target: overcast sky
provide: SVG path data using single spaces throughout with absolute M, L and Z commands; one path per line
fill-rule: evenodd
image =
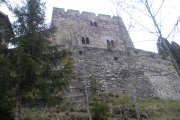
M 110 1 L 111 0 L 42 0 L 46 2 L 47 9 L 46 11 L 46 15 L 47 23 L 51 23 L 51 19 L 52 11 L 53 7 L 65 8 L 65 10 L 70 9 L 78 10 L 81 12 L 83 11 L 94 12 L 97 14 L 107 14 L 112 16 L 117 14 L 114 11 L 114 7 Z M 164 8 L 160 11 L 162 13 L 161 14 L 158 18 L 159 20 L 163 20 L 161 28 L 164 30 L 163 33 L 166 36 L 170 31 L 175 23 L 177 18 L 180 14 L 180 9 L 179 4 L 180 6 L 180 0 L 165 0 Z M 133 28 L 130 32 L 130 35 L 133 42 L 136 48 L 150 51 L 157 52 L 156 42 L 157 38 L 157 37 L 143 30 L 142 31 L 140 27 L 135 27 L 140 25 L 138 25 L 133 23 Z M 141 20 L 142 23 L 145 22 L 145 26 L 153 29 L 154 25 L 153 27 L 152 21 L 140 16 L 139 12 L 132 12 L 131 10 L 132 17 L 138 20 Z M 0 10 L 9 16 L 11 22 L 14 20 L 12 16 L 13 16 L 8 10 L 5 6 L 0 6 Z M 127 28 L 129 25 L 128 14 L 124 12 L 122 13 L 121 11 L 121 16 Z M 180 38 L 178 42 L 179 34 L 177 32 L 172 40 L 173 36 L 172 37 L 168 39 L 171 40 L 169 41 L 174 40 L 179 43 L 180 43 Z M 155 8 L 158 8 L 159 1 L 163 1 L 161 0 L 154 0 Z M 15 4 L 19 4 L 22 2 L 18 2 L 22 0 L 9 0 Z

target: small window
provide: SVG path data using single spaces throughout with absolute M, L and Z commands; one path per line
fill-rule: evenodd
M 85 44 L 85 39 L 86 38 L 82 37 L 82 44 Z
M 114 60 L 118 60 L 118 57 L 114 57 Z
M 79 51 L 79 54 L 82 55 L 82 51 Z
M 154 58 L 155 55 L 154 54 L 150 54 L 150 57 Z
M 94 26 L 97 27 L 97 23 L 98 22 L 94 21 Z
M 114 47 L 114 42 L 115 41 L 111 40 L 111 46 Z
M 139 52 L 135 50 L 134 53 L 136 54 L 140 53 Z
M 107 48 L 110 49 L 114 47 L 115 45 L 114 46 L 114 41 L 112 39 L 111 41 L 107 39 Z
M 89 39 L 90 38 L 86 37 L 86 44 L 89 44 Z
M 92 21 L 90 21 L 91 26 L 94 26 Z

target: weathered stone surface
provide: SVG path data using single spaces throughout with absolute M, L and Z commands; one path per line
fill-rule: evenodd
M 74 41 L 77 37 L 77 43 L 72 43 L 74 44 L 83 46 L 94 47 L 103 48 L 107 48 L 107 40 L 111 41 L 112 39 L 114 42 L 114 47 L 111 49 L 118 50 L 124 50 L 124 47 L 122 39 L 126 38 L 128 47 L 130 47 L 134 48 L 134 47 L 125 27 L 120 17 L 116 17 L 111 18 L 110 16 L 100 14 L 96 17 L 95 13 L 83 12 L 80 15 L 78 11 L 72 10 L 67 10 L 67 12 L 64 11 L 64 9 L 56 8 L 53 9 L 52 21 L 52 25 L 53 25 L 57 26 L 58 30 L 57 34 L 54 35 L 53 43 L 55 44 L 61 42 L 62 44 L 62 41 L 65 36 L 64 32 L 69 33 L 71 33 L 67 35 L 74 38 L 75 39 L 70 41 Z M 89 44 L 82 44 L 81 39 L 83 37 L 88 37 L 89 39 Z M 118 26 L 117 22 L 118 23 L 117 21 L 121 21 L 119 22 L 120 24 Z M 95 21 L 97 24 L 97 28 L 94 23 Z M 91 25 L 91 21 L 93 22 L 93 26 Z M 67 45 L 67 40 L 66 43 Z
M 52 18 L 52 25 L 54 25 L 58 28 L 57 33 L 53 35 L 51 39 L 53 44 L 62 44 L 66 47 L 68 47 L 73 50 L 73 54 L 75 62 L 74 69 L 78 75 L 77 79 L 72 81 L 70 85 L 70 91 L 67 96 L 76 98 L 77 99 L 84 97 L 84 82 L 87 81 L 87 85 L 89 94 L 92 88 L 92 79 L 96 79 L 100 85 L 99 90 L 107 93 L 120 94 L 125 94 L 130 92 L 134 90 L 137 96 L 144 98 L 151 97 L 156 97 L 176 99 L 180 99 L 180 79 L 169 57 L 164 59 L 156 53 L 135 49 L 129 36 L 122 20 L 120 17 L 112 17 L 105 15 L 99 15 L 97 16 L 93 13 L 84 12 L 80 14 L 78 11 L 69 10 L 66 12 L 62 9 L 54 8 Z M 86 38 L 87 36 L 89 39 L 89 44 L 82 44 L 82 37 Z M 130 48 L 130 52 L 126 53 L 125 44 L 123 41 L 127 41 L 127 47 Z M 107 38 L 110 42 L 112 39 L 114 45 L 109 48 L 108 45 Z M 129 59 L 130 63 L 130 71 L 128 67 L 127 59 Z M 95 26 L 94 22 L 97 22 L 97 26 Z M 127 53 L 130 56 L 127 58 Z M 93 25 L 91 25 L 91 20 Z

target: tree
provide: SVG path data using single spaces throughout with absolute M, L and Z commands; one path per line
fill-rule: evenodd
M 93 119 L 98 120 L 106 120 L 109 115 L 109 109 L 107 105 L 107 104 L 102 101 L 99 100 L 95 102 L 91 109 L 92 110 L 93 118 Z
M 158 46 L 162 48 L 157 48 L 159 49 L 163 49 L 166 54 L 171 57 L 173 63 L 179 74 L 180 76 L 179 68 L 176 62 L 172 52 L 168 46 L 169 46 L 166 40 L 176 29 L 175 29 L 177 26 L 180 20 L 178 18 L 175 24 L 172 28 L 173 29 L 168 31 L 170 31 L 169 35 L 168 33 L 166 38 L 164 34 L 163 34 L 166 29 L 162 29 L 163 24 L 165 20 L 168 17 L 169 13 L 166 13 L 164 18 L 164 15 L 162 15 L 162 11 L 164 11 L 164 5 L 166 0 L 157 1 L 151 0 L 138 0 L 140 1 L 134 0 L 112 0 L 117 9 L 116 10 L 118 16 L 123 13 L 127 14 L 130 22 L 129 25 L 128 30 L 130 30 L 130 28 L 133 28 L 138 25 L 138 27 L 139 27 L 145 31 L 146 31 L 151 34 L 155 35 L 156 39 L 157 37 Z M 134 102 L 136 113 L 137 119 L 140 119 L 140 117 L 139 113 L 135 94 L 133 93 Z M 128 72 L 129 72 L 131 77 L 131 75 L 131 71 L 132 67 L 129 63 L 129 55 L 127 55 Z M 130 77 L 130 81 L 132 78 Z M 128 49 L 125 50 L 128 51 Z M 133 89 L 133 84 L 132 87 Z
M 173 41 L 174 37 L 178 37 L 178 30 L 177 32 L 179 20 L 179 15 L 177 9 L 178 7 L 174 1 L 162 0 L 155 1 L 153 0 L 125 0 L 112 0 L 114 5 L 117 7 L 116 12 L 124 18 L 126 18 L 125 22 L 126 22 L 127 27 L 132 36 L 136 36 L 135 40 L 136 39 L 142 39 L 141 43 L 144 42 L 150 42 L 154 41 L 154 43 L 155 43 L 160 36 L 169 40 Z M 149 48 L 151 49 L 156 45 L 154 44 L 154 46 L 150 46 Z M 142 35 L 142 33 L 144 34 L 146 35 Z M 136 41 L 133 42 L 136 43 Z M 139 43 L 138 40 L 137 43 Z M 147 45 L 146 48 L 148 47 Z
M 168 47 L 170 51 L 171 52 L 174 59 L 179 67 L 180 69 L 180 47 L 177 43 L 172 41 L 171 43 L 166 39 L 164 39 L 164 41 Z M 168 52 L 167 48 L 166 48 L 162 42 L 163 41 L 158 41 L 157 45 L 158 47 L 158 53 L 164 57 L 167 57 L 169 55 Z
M 25 0 L 22 6 L 17 6 L 11 9 L 13 13 L 17 19 L 14 23 L 14 30 L 16 37 L 10 41 L 17 47 L 14 50 L 11 61 L 13 65 L 13 70 L 14 74 L 13 76 L 14 82 L 13 84 L 16 91 L 16 101 L 15 120 L 20 120 L 20 115 L 22 100 L 26 97 L 37 97 L 43 99 L 46 104 L 47 102 L 46 98 L 51 98 L 53 94 L 58 92 L 62 90 L 68 84 L 68 80 L 70 80 L 73 76 L 72 66 L 73 62 L 70 51 L 66 50 L 63 50 L 57 45 L 52 46 L 49 40 L 49 36 L 53 30 L 48 28 L 45 24 L 45 4 L 38 0 Z
M 3 119 L 7 120 L 11 120 L 13 119 L 12 110 L 14 104 L 13 103 L 12 89 L 11 89 L 12 87 L 10 83 L 12 83 L 12 72 L 11 68 L 12 66 L 10 60 L 5 57 L 1 55 L 0 56 L 0 69 L 1 67 L 0 72 L 0 88 L 2 92 L 1 91 L 0 98 L 0 118 Z

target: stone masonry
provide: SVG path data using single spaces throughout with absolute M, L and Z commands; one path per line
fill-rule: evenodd
M 92 79 L 95 79 L 99 85 L 99 91 L 102 91 L 106 93 L 111 93 L 117 95 L 119 95 L 130 92 L 132 89 L 135 90 L 136 95 L 143 98 L 154 97 L 166 98 L 175 99 L 180 99 L 180 79 L 170 59 L 168 58 L 163 59 L 160 55 L 151 52 L 135 49 L 122 20 L 120 17 L 113 17 L 106 15 L 99 14 L 97 17 L 94 13 L 84 12 L 80 13 L 79 11 L 73 10 L 67 10 L 67 12 L 60 8 L 54 8 L 52 18 L 52 25 L 58 28 L 57 29 L 56 33 L 52 36 L 51 40 L 53 44 L 60 44 L 67 48 L 69 48 L 73 51 L 74 61 L 75 59 L 74 69 L 78 76 L 77 80 L 72 80 L 70 86 L 70 91 L 67 96 L 77 98 L 84 97 L 84 82 L 87 81 L 88 90 L 91 91 L 92 87 Z M 130 63 L 130 70 L 128 70 L 127 65 L 127 59 Z M 128 53 L 126 48 L 130 51 Z

